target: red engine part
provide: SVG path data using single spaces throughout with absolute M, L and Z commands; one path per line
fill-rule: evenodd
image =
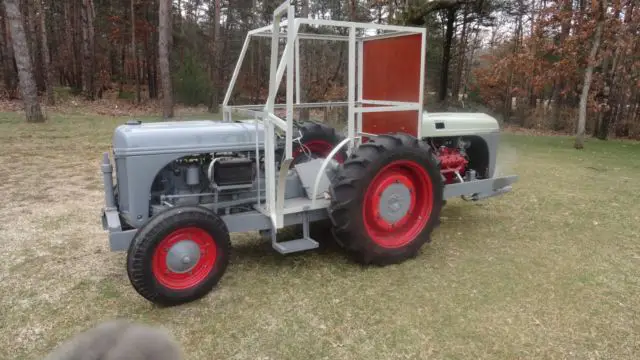
M 441 147 L 437 153 L 440 163 L 440 170 L 445 179 L 445 184 L 449 184 L 455 182 L 457 177 L 456 172 L 462 176 L 464 176 L 468 162 L 467 158 L 460 153 L 459 149 L 446 147 Z

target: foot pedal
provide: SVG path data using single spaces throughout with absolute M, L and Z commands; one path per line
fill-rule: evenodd
M 272 240 L 272 247 L 281 254 L 287 254 L 315 249 L 319 247 L 319 243 L 311 238 L 310 239 L 309 232 L 309 224 L 308 217 L 306 212 L 302 213 L 303 219 L 303 238 L 294 240 L 281 242 L 277 242 L 276 237 L 276 232 L 274 231 L 271 232 Z

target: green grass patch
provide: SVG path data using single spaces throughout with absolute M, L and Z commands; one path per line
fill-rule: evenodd
M 217 288 L 202 300 L 176 308 L 158 309 L 136 294 L 127 280 L 124 253 L 111 253 L 98 216 L 104 201 L 100 186 L 99 160 L 101 152 L 108 151 L 114 128 L 129 118 L 52 114 L 45 124 L 26 124 L 21 115 L 0 113 L 0 162 L 3 200 L 0 210 L 0 257 L 0 358 L 39 359 L 59 342 L 103 320 L 122 317 L 164 326 L 175 335 L 190 359 L 234 358 L 321 359 L 558 359 L 637 359 L 640 327 L 640 276 L 640 145 L 634 142 L 589 140 L 584 150 L 573 150 L 573 137 L 539 137 L 505 134 L 501 141 L 498 164 L 499 172 L 521 176 L 511 193 L 475 204 L 453 199 L 442 211 L 442 223 L 416 260 L 383 268 L 356 266 L 330 241 L 319 250 L 293 256 L 281 256 L 253 234 L 234 234 L 232 264 Z M 203 113 L 181 119 L 213 118 Z M 156 117 L 143 117 L 144 121 L 160 120 Z

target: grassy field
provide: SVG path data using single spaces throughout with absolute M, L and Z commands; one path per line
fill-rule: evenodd
M 570 138 L 505 135 L 499 157 L 501 172 L 521 175 L 512 193 L 477 204 L 453 200 L 443 210 L 442 225 L 418 258 L 400 265 L 381 268 L 363 268 L 350 262 L 335 246 L 284 258 L 252 235 L 235 235 L 232 263 L 217 289 L 201 301 L 176 308 L 156 309 L 134 292 L 126 276 L 124 253 L 110 253 L 99 217 L 103 201 L 99 163 L 101 152 L 108 150 L 113 128 L 126 119 L 80 115 L 53 115 L 47 124 L 29 125 L 16 113 L 0 113 L 0 359 L 37 359 L 70 336 L 103 320 L 123 317 L 166 327 L 176 336 L 190 359 L 399 359 L 412 358 L 471 359 L 638 359 L 640 353 L 640 143 L 588 141 L 585 151 L 572 150 Z

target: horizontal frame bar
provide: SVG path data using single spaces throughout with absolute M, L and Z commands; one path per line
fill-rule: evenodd
M 338 107 L 347 106 L 348 102 L 345 101 L 341 102 L 325 102 L 307 103 L 293 104 L 294 108 L 311 108 L 334 107 Z M 229 106 L 225 107 L 225 110 L 246 109 L 250 110 L 254 109 L 258 109 L 262 110 L 264 107 L 263 103 L 258 105 L 237 105 Z M 278 103 L 274 105 L 274 109 L 282 109 L 286 108 L 286 103 Z
M 273 22 L 271 24 L 258 28 L 248 31 L 248 36 L 250 36 L 263 33 L 267 31 L 271 31 L 273 26 Z M 279 25 L 280 28 L 285 27 L 287 26 L 288 22 L 286 21 L 281 21 Z
M 256 108 L 261 110 L 255 110 L 248 108 L 240 108 L 228 107 L 223 110 L 225 111 L 229 111 L 242 115 L 261 118 L 264 117 L 264 113 L 265 112 L 261 111 L 262 107 L 256 107 Z
M 425 34 L 427 29 L 423 28 L 389 25 L 384 25 L 369 23 L 364 23 L 341 21 L 318 19 L 299 18 L 298 20 L 299 24 L 316 25 L 323 26 L 346 27 L 354 27 L 358 29 L 363 29 L 386 30 L 391 31 L 404 32 L 409 33 L 404 35 L 415 34 Z
M 411 111 L 419 111 L 421 107 L 418 103 L 415 105 L 407 105 L 391 106 L 369 107 L 364 107 L 356 108 L 353 110 L 357 113 L 381 112 L 388 112 Z
M 379 100 L 375 100 L 363 99 L 359 102 L 363 104 L 376 105 L 384 105 L 395 106 L 412 105 L 417 106 L 420 104 L 416 102 L 405 102 L 395 101 Z
M 384 39 L 389 38 L 405 36 L 414 35 L 418 34 L 415 32 L 398 31 L 399 32 L 387 33 L 388 34 L 372 35 L 363 37 L 359 37 L 360 40 L 365 41 Z
M 343 36 L 339 35 L 319 34 L 298 33 L 297 38 L 307 40 L 315 40 L 338 41 L 348 41 L 348 37 Z M 272 32 L 263 32 L 261 33 L 255 34 L 252 36 L 261 37 L 267 37 L 272 38 Z M 287 39 L 287 35 L 288 34 L 284 33 L 279 34 L 279 38 L 283 39 Z

